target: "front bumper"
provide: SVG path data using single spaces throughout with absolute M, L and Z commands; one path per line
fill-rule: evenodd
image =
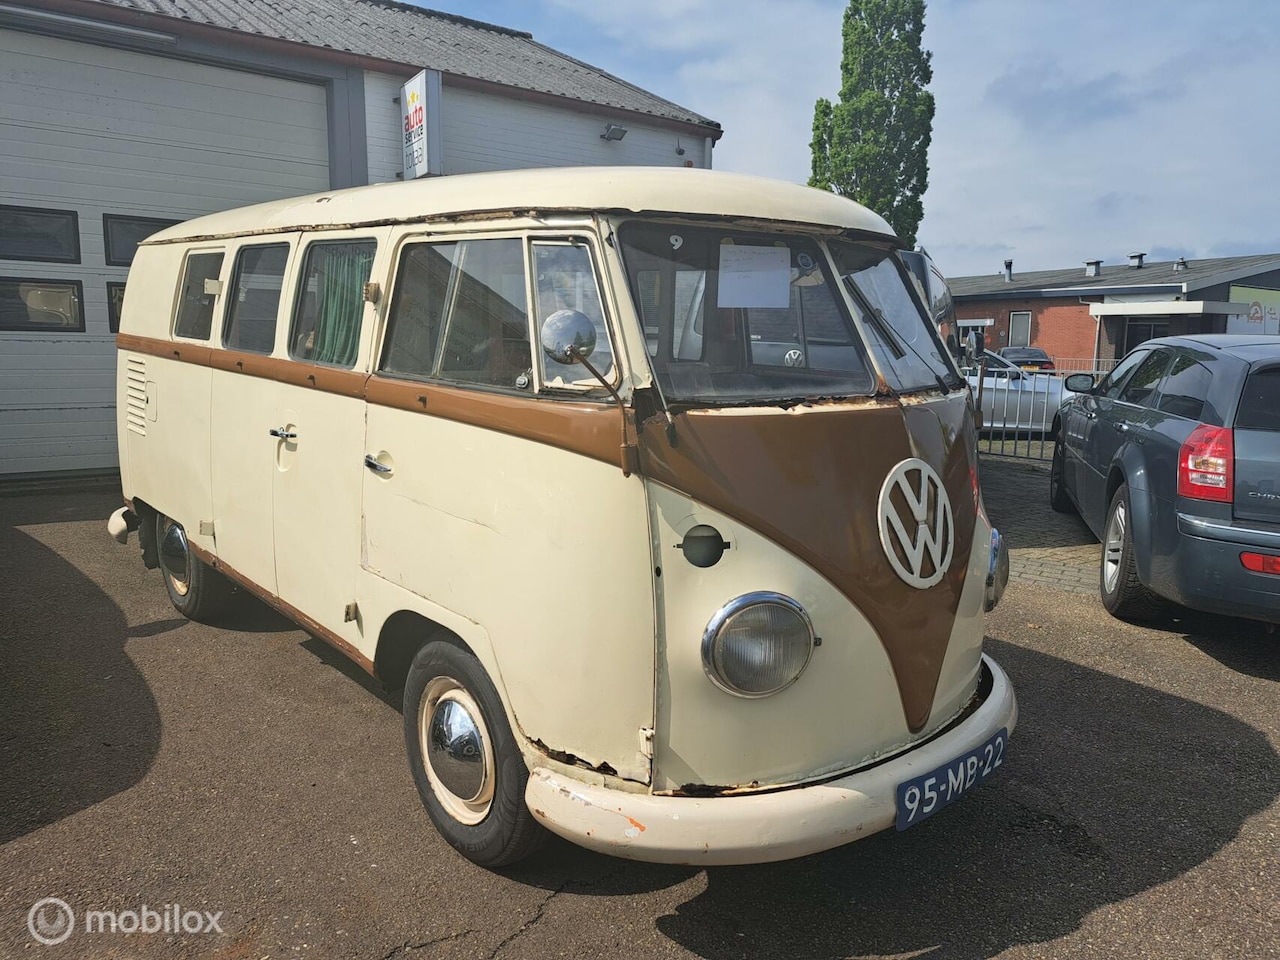
M 858 840 L 895 824 L 897 785 L 929 771 L 980 745 L 1003 727 L 1012 732 L 1017 720 L 1017 701 L 1007 675 L 985 654 L 982 661 L 991 681 L 985 700 L 965 719 L 917 747 L 874 766 L 825 783 L 761 793 L 708 798 L 658 796 L 628 793 L 578 781 L 538 766 L 530 772 L 525 801 L 536 818 L 553 833 L 596 851 L 630 859 L 673 864 L 722 865 L 771 862 L 808 855 Z

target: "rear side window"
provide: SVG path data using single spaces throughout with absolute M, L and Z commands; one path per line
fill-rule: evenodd
M 364 307 L 364 285 L 368 282 L 376 249 L 376 240 L 315 242 L 308 247 L 297 296 L 290 338 L 290 355 L 296 359 L 348 368 L 354 365 L 358 353 Z
M 264 354 L 270 354 L 274 347 L 277 318 L 289 248 L 288 243 L 243 247 L 237 257 L 231 298 L 223 333 L 223 345 L 229 349 Z
M 209 340 L 217 295 L 216 286 L 222 267 L 224 256 L 222 252 L 190 253 L 186 259 L 182 283 L 180 288 L 174 330 L 175 336 L 197 340 Z
M 1253 371 L 1247 378 L 1237 414 L 1236 428 L 1272 431 L 1280 431 L 1280 366 Z
M 1141 406 L 1152 406 L 1156 396 L 1156 387 L 1171 363 L 1171 357 L 1168 351 L 1159 350 L 1154 352 L 1138 366 L 1132 377 L 1127 381 L 1118 398 L 1120 401 Z
M 531 384 L 532 354 L 528 331 L 526 267 L 521 239 L 489 239 L 409 246 L 403 254 L 389 320 L 386 344 L 380 370 L 388 373 L 518 389 Z
M 1202 418 L 1212 382 L 1212 372 L 1188 354 L 1178 353 L 1161 388 L 1157 407 L 1161 411 L 1192 420 L 1198 420 Z

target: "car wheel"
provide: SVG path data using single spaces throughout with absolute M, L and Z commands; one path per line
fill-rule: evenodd
M 1137 574 L 1132 533 L 1131 513 L 1127 484 L 1122 484 L 1113 496 L 1107 516 L 1101 553 L 1100 584 L 1101 595 L 1104 606 L 1115 617 L 1128 621 L 1149 621 L 1157 618 L 1164 610 L 1164 601 L 1141 583 Z
M 1049 501 L 1053 510 L 1060 513 L 1072 513 L 1076 511 L 1074 505 L 1064 486 L 1065 460 L 1059 431 L 1054 440 L 1054 449 L 1051 462 L 1049 481 Z
M 157 513 L 155 517 L 155 541 L 159 566 L 172 604 L 184 617 L 197 621 L 204 621 L 224 608 L 235 589 L 226 578 L 198 558 L 190 549 L 183 526 L 170 518 Z
M 438 832 L 462 855 L 484 868 L 510 865 L 534 853 L 546 838 L 546 830 L 534 819 L 523 798 L 529 774 L 507 720 L 499 695 L 479 662 L 471 654 L 446 641 L 434 640 L 421 647 L 409 668 L 403 696 L 404 731 L 410 768 L 423 803 Z

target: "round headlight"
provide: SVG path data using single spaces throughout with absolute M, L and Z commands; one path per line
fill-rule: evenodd
M 709 678 L 726 692 L 745 697 L 762 697 L 778 692 L 793 683 L 805 669 L 813 649 L 813 630 L 808 615 L 796 600 L 777 593 L 761 592 L 741 596 L 722 607 L 711 620 L 704 633 L 702 644 L 703 666 Z

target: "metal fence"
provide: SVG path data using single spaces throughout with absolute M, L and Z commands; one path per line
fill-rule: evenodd
M 1097 380 L 1111 370 L 1118 361 L 1096 361 L 1089 359 L 1055 359 L 1056 370 L 1051 372 L 1013 371 L 1013 377 L 1004 369 L 987 368 L 980 382 L 976 373 L 967 378 L 982 415 L 983 426 L 979 438 L 979 451 L 990 455 L 1046 461 L 1052 459 L 1054 443 L 1054 419 L 1063 401 L 1072 395 L 1064 386 L 1064 378 L 1074 373 L 1092 373 Z

